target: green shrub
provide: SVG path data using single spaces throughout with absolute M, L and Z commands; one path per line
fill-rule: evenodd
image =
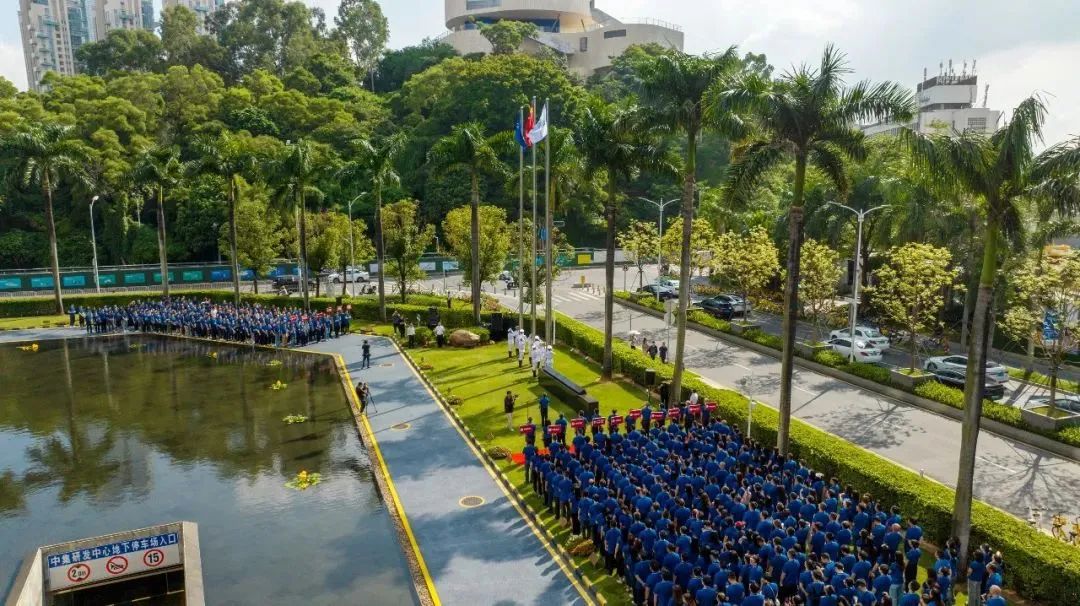
M 742 337 L 763 346 L 778 350 L 782 350 L 782 340 L 780 336 L 767 333 L 759 329 L 752 329 L 742 333 Z
M 482 327 L 470 327 L 466 329 L 478 335 L 482 344 L 487 343 L 491 340 L 490 334 L 490 330 L 486 328 Z
M 840 367 L 841 370 L 852 374 L 878 383 L 887 385 L 890 381 L 890 371 L 886 368 L 880 366 L 858 362 L 845 364 Z
M 732 330 L 730 322 L 713 316 L 702 310 L 692 310 L 688 312 L 688 320 L 707 327 L 727 333 L 730 333 Z
M 813 357 L 813 360 L 821 364 L 834 368 L 838 368 L 846 364 L 847 361 L 845 357 L 837 352 L 830 349 L 816 352 Z
M 428 345 L 434 341 L 434 336 L 433 331 L 425 326 L 421 326 L 416 328 L 415 340 L 417 345 L 423 347 Z
M 928 540 L 940 545 L 950 536 L 954 492 L 948 488 L 844 440 L 793 418 L 791 438 L 792 451 L 810 467 L 874 495 L 881 503 L 900 506 L 904 514 L 919 518 Z M 1010 566 L 1010 584 L 1024 597 L 1049 603 L 1080 603 L 1080 552 L 1029 527 L 1025 522 L 997 509 L 978 502 L 973 507 L 972 544 L 987 542 L 1002 551 Z M 717 414 L 735 427 L 746 427 L 748 400 L 739 393 L 712 387 L 688 371 L 683 380 L 684 397 L 694 388 L 707 401 L 717 401 Z M 596 329 L 559 314 L 557 327 L 559 340 L 594 360 L 602 357 L 603 334 Z M 642 384 L 645 368 L 655 368 L 660 381 L 671 379 L 671 366 L 658 365 L 638 350 L 617 343 L 612 350 L 615 371 Z M 753 438 L 764 444 L 775 443 L 778 414 L 774 409 L 759 405 L 753 412 Z M 1080 428 L 1073 428 L 1072 434 L 1080 438 Z M 839 365 L 846 363 L 840 355 Z
M 1011 378 L 1049 387 L 1051 378 L 1036 371 L 1029 373 L 1023 369 L 1013 368 L 1007 369 Z M 1057 382 L 1057 389 L 1070 392 L 1080 392 L 1080 382 L 1059 378 Z

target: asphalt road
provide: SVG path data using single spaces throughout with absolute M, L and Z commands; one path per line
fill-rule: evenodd
M 854 386 L 843 381 L 797 368 L 793 393 L 793 414 L 798 418 L 952 487 L 956 485 L 961 423 Z M 984 431 L 979 442 L 975 487 L 976 497 L 1026 520 L 1039 511 L 1041 527 L 1048 528 L 1051 514 L 1062 511 L 1072 518 L 1080 514 L 1080 464 Z M 780 366 L 778 359 L 744 349 L 695 331 L 687 333 L 686 367 L 718 386 L 736 389 L 772 407 L 778 406 Z M 603 271 L 599 268 L 569 271 L 554 285 L 553 297 L 555 309 L 598 328 L 603 327 L 603 299 L 600 292 L 576 287 L 582 274 L 589 283 L 602 283 Z M 616 305 L 614 323 L 615 337 L 626 339 L 632 329 L 640 332 L 648 339 L 665 339 L 664 321 Z M 1009 397 L 1018 402 L 1044 390 L 1011 382 Z M 496 295 L 511 308 L 518 306 L 514 291 L 497 290 Z M 461 278 L 450 278 L 446 287 L 454 289 Z M 674 348 L 675 329 L 670 330 L 669 345 Z M 616 285 L 622 287 L 621 270 L 617 270 Z M 442 288 L 440 280 L 429 283 L 427 287 Z

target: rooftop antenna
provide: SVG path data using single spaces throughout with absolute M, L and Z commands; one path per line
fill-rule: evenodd
M 976 73 L 976 68 L 977 60 L 973 59 L 972 62 L 972 74 L 975 75 Z
M 988 107 L 988 93 L 990 85 L 986 83 L 984 90 L 984 98 L 982 106 L 984 109 Z
M 962 78 L 967 76 L 967 60 L 963 60 L 963 70 L 961 76 Z
M 939 77 L 943 76 L 944 74 L 944 64 L 941 62 L 939 62 Z
M 954 75 L 953 64 L 953 60 L 949 58 L 948 63 L 948 68 L 947 75 L 951 77 L 952 76 Z

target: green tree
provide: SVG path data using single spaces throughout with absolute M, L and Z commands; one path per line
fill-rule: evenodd
M 970 533 L 975 459 L 980 428 L 984 386 L 983 376 L 990 342 L 994 292 L 1003 239 L 1018 234 L 1019 202 L 1036 186 L 1061 194 L 1050 197 L 1052 205 L 1066 217 L 1080 209 L 1080 199 L 1072 193 L 1075 183 L 1070 188 L 1068 175 L 1075 175 L 1080 159 L 1075 147 L 1055 146 L 1035 157 L 1034 144 L 1041 140 L 1046 111 L 1043 102 L 1037 97 L 1029 97 L 1015 108 L 1009 123 L 989 136 L 969 131 L 957 137 L 940 134 L 924 135 L 908 131 L 903 134 L 915 158 L 929 174 L 946 183 L 957 185 L 984 201 L 983 249 L 972 323 L 964 401 L 964 417 L 953 523 L 953 532 L 961 541 L 961 566 L 965 566 Z
M 142 29 L 114 29 L 109 31 L 104 40 L 84 44 L 75 51 L 75 60 L 81 67 L 80 72 L 93 75 L 104 75 L 113 70 L 150 72 L 160 70 L 162 63 L 162 48 L 160 39 L 150 31 Z
M 329 165 L 325 158 L 315 150 L 313 144 L 301 138 L 297 143 L 288 145 L 280 156 L 268 168 L 267 180 L 273 184 L 275 198 L 286 208 L 298 214 L 298 231 L 299 257 L 301 272 L 301 288 L 305 309 L 310 309 L 310 294 L 308 290 L 311 268 L 308 257 L 308 237 L 307 214 L 309 200 L 322 200 L 324 193 L 317 185 L 318 180 L 328 169 Z M 320 284 L 316 281 L 316 289 Z
M 465 269 L 465 280 L 472 284 L 495 280 L 504 267 L 510 249 L 511 237 L 508 224 L 506 211 L 497 207 L 484 205 L 478 208 L 479 226 L 479 277 L 474 280 L 473 247 L 472 228 L 471 223 L 472 211 L 470 207 L 459 207 L 449 212 L 441 225 L 446 243 L 453 255 Z
M 306 225 L 308 232 L 306 240 L 310 244 L 305 257 L 309 266 L 315 275 L 316 297 L 320 297 L 321 279 L 322 271 L 342 267 L 348 260 L 348 244 L 349 232 L 351 225 L 346 215 L 338 212 L 322 212 L 313 215 Z
M 686 324 L 691 273 L 691 244 L 697 176 L 697 156 L 699 140 L 706 125 L 726 134 L 740 134 L 739 122 L 732 119 L 729 112 L 713 111 L 707 124 L 705 112 L 706 93 L 711 87 L 730 80 L 742 66 L 734 46 L 717 55 L 695 56 L 682 53 L 663 54 L 641 63 L 638 68 L 642 83 L 642 102 L 651 112 L 656 123 L 686 136 L 684 160 L 681 167 L 682 205 L 679 306 L 673 376 L 671 382 L 671 392 L 676 399 L 680 398 L 684 363 Z
M 157 231 L 160 269 L 164 297 L 169 297 L 169 282 L 165 208 L 166 190 L 171 190 L 180 184 L 184 173 L 184 166 L 180 160 L 179 151 L 175 146 L 158 146 L 143 153 L 135 164 L 131 177 L 135 184 L 149 192 L 156 202 Z
M 384 15 L 378 2 L 374 0 L 343 0 L 338 6 L 338 11 L 335 21 L 337 33 L 345 39 L 352 53 L 353 60 L 358 69 L 363 73 L 371 72 L 378 62 L 386 46 L 389 35 L 388 21 Z
M 236 210 L 238 263 L 251 269 L 254 293 L 258 294 L 258 279 L 260 275 L 265 275 L 271 268 L 273 261 L 282 255 L 282 233 L 284 227 L 280 214 L 271 208 L 266 190 L 259 186 L 243 186 Z M 224 230 L 219 247 L 232 249 L 227 230 Z
M 658 233 L 657 226 L 651 222 L 635 221 L 625 230 L 618 235 L 618 246 L 622 248 L 628 259 L 638 270 L 638 284 L 644 287 L 644 266 L 651 260 L 656 259 L 660 249 L 660 239 Z
M 673 170 L 669 158 L 658 144 L 659 131 L 646 121 L 644 114 L 638 107 L 630 105 L 612 106 L 595 97 L 585 110 L 583 119 L 576 131 L 576 144 L 582 158 L 583 172 L 591 179 L 604 181 L 606 192 L 604 214 L 606 222 L 605 305 L 605 329 L 602 380 L 612 379 L 612 329 L 614 282 L 614 258 L 620 200 L 620 188 L 646 168 Z
M 256 171 L 257 157 L 241 137 L 225 132 L 215 138 L 201 138 L 196 140 L 194 144 L 197 159 L 189 165 L 189 170 L 196 173 L 216 175 L 224 181 L 226 198 L 228 203 L 229 254 L 234 293 L 234 301 L 238 306 L 240 302 L 239 264 L 236 211 L 241 194 L 241 184 L 245 176 L 252 177 Z
M 823 318 L 833 307 L 839 282 L 842 272 L 837 251 L 813 239 L 804 240 L 801 256 L 802 269 L 799 290 L 805 313 L 811 320 L 815 329 L 815 337 L 818 344 L 824 340 Z
M 745 235 L 728 232 L 716 238 L 712 262 L 713 269 L 724 280 L 734 285 L 743 299 L 747 301 L 757 297 L 765 286 L 775 277 L 779 270 L 779 253 L 768 232 L 761 228 L 756 228 Z M 744 315 L 744 321 L 749 320 Z
M 467 123 L 454 127 L 449 135 L 439 140 L 428 154 L 428 161 L 433 171 L 458 167 L 467 169 L 470 177 L 471 201 L 470 207 L 471 217 L 472 261 L 471 276 L 484 276 L 481 269 L 479 208 L 480 204 L 480 177 L 484 174 L 502 174 L 505 169 L 490 143 L 485 136 L 483 126 L 477 123 Z M 481 280 L 473 280 L 471 284 L 474 319 L 479 325 L 481 306 Z
M 431 246 L 435 235 L 434 225 L 421 225 L 418 216 L 418 203 L 411 200 L 401 200 L 382 209 L 381 221 L 388 229 L 385 245 L 388 259 L 389 257 L 388 272 L 396 277 L 402 303 L 406 301 L 408 287 L 411 283 L 423 279 L 425 275 L 419 265 L 419 261 L 426 249 Z
M 890 321 L 903 328 L 911 335 L 931 331 L 938 327 L 940 310 L 944 304 L 944 292 L 955 285 L 959 271 L 952 266 L 951 255 L 947 249 L 927 244 L 912 242 L 894 249 L 889 253 L 887 262 L 875 273 L 877 284 L 870 289 L 871 297 Z M 916 361 L 916 340 L 912 338 L 909 351 L 910 357 L 909 372 L 914 374 Z
M 700 218 L 695 218 L 691 228 L 690 251 L 688 267 L 692 271 L 702 272 L 711 265 L 711 261 L 714 255 L 714 246 L 717 236 L 708 221 Z M 664 264 L 681 263 L 682 257 L 683 217 L 677 217 L 667 228 L 661 240 Z
M 480 33 L 492 45 L 493 53 L 502 55 L 515 53 L 521 46 L 525 39 L 536 36 L 539 30 L 535 24 L 523 21 L 501 20 L 491 24 L 480 23 Z
M 386 52 L 382 57 L 375 72 L 376 92 L 393 92 L 401 89 L 407 80 L 415 74 L 422 72 L 446 59 L 458 56 L 457 51 L 450 45 L 444 42 L 431 39 L 424 39 L 420 44 Z
M 87 158 L 84 146 L 69 138 L 72 133 L 71 127 L 53 123 L 27 125 L 0 139 L 0 159 L 5 173 L 21 187 L 35 186 L 39 188 L 44 199 L 49 238 L 49 254 L 56 313 L 64 313 L 60 276 L 53 194 L 63 180 L 86 181 L 84 165 Z
M 845 168 L 846 160 L 865 158 L 864 137 L 855 125 L 860 121 L 887 120 L 905 121 L 913 115 L 914 105 L 910 91 L 893 83 L 872 84 L 865 81 L 846 87 L 843 79 L 848 72 L 844 55 L 830 46 L 826 46 L 819 67 L 801 66 L 773 81 L 752 72 L 734 82 L 719 82 L 709 93 L 710 114 L 722 119 L 735 114 L 745 114 L 757 125 L 756 133 L 737 146 L 725 186 L 728 200 L 735 205 L 751 199 L 756 188 L 775 165 L 794 159 L 795 173 L 787 219 L 789 227 L 782 338 L 782 360 L 777 445 L 783 455 L 789 453 L 794 349 L 799 304 L 798 293 L 807 168 L 812 165 L 821 170 L 842 194 L 849 190 Z
M 1049 403 L 1053 408 L 1057 395 L 1058 376 L 1067 356 L 1080 344 L 1080 252 L 1074 251 L 1064 258 L 1054 258 L 1044 254 L 1029 257 L 1010 273 L 1009 305 L 1002 318 L 1002 329 L 1015 339 L 1033 341 L 1050 367 Z
M 374 192 L 376 203 L 375 211 L 376 227 L 375 247 L 378 270 L 378 292 L 380 316 L 383 321 L 387 319 L 385 303 L 385 242 L 383 222 L 383 196 L 387 188 L 400 185 L 400 177 L 395 164 L 405 148 L 408 141 L 407 135 L 399 132 L 374 145 L 367 140 L 357 140 L 353 142 L 358 149 L 358 159 L 347 162 L 338 170 L 338 177 L 349 182 L 355 183 L 365 178 L 369 180 Z

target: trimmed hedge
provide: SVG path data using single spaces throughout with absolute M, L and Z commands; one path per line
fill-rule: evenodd
M 918 518 L 928 540 L 940 545 L 950 537 L 954 490 L 866 450 L 796 419 L 792 419 L 791 442 L 793 453 L 813 469 L 838 478 L 871 494 L 882 504 L 900 506 L 905 515 Z M 1009 566 L 1009 585 L 1024 597 L 1049 603 L 1080 604 L 1080 550 L 1056 540 L 1030 527 L 1023 521 L 1005 512 L 977 501 L 973 507 L 972 544 L 988 543 L 1002 551 Z M 691 372 L 685 372 L 683 384 L 684 398 L 695 388 L 704 399 L 717 402 L 719 415 L 735 427 L 746 427 L 748 399 L 735 392 L 711 387 Z M 603 335 L 600 331 L 558 313 L 556 338 L 593 359 L 602 359 Z M 640 351 L 617 342 L 613 346 L 613 363 L 616 371 L 642 385 L 646 368 L 655 368 L 660 381 L 670 380 L 672 366 L 658 364 Z M 775 443 L 779 418 L 776 409 L 759 405 L 753 412 L 752 437 L 764 444 Z

